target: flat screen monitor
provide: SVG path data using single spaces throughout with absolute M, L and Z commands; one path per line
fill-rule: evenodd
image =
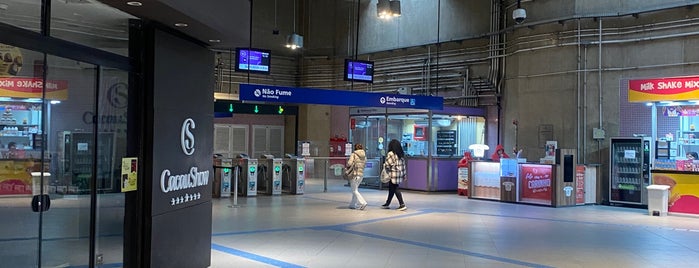
M 357 60 L 345 59 L 344 72 L 344 80 L 349 81 L 359 81 L 364 82 L 373 83 L 374 71 L 374 63 L 370 61 Z
M 257 73 L 270 74 L 270 60 L 271 56 L 269 50 L 250 48 L 236 48 L 236 61 L 235 70 L 243 72 L 248 71 Z

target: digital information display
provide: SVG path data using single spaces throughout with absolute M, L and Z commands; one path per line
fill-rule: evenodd
M 373 82 L 374 69 L 373 65 L 375 64 L 373 62 L 367 61 L 351 60 L 347 59 L 345 61 L 345 80 L 352 81 Z
M 269 73 L 270 69 L 270 51 L 255 49 L 237 48 L 237 60 L 236 71 L 248 71 L 265 73 Z

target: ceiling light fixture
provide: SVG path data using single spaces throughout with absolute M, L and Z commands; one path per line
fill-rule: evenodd
M 134 1 L 129 1 L 125 3 L 130 6 L 139 7 L 143 5 L 142 2 Z
M 382 19 L 389 19 L 393 17 L 401 16 L 401 4 L 399 0 L 378 0 L 377 5 L 377 16 Z
M 175 23 L 174 26 L 179 27 L 188 27 L 188 24 L 186 23 Z
M 286 47 L 291 49 L 294 50 L 298 48 L 303 48 L 303 36 L 294 33 L 292 34 L 287 36 L 286 45 Z
M 219 39 L 209 39 L 209 42 L 214 43 L 219 43 L 222 41 Z
M 287 36 L 286 41 L 286 47 L 291 49 L 294 50 L 299 48 L 303 48 L 303 36 L 296 33 L 296 0 L 294 0 L 294 5 L 293 28 L 293 32 L 292 34 Z

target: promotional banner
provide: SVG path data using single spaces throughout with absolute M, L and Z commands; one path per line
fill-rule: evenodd
M 121 185 L 121 192 L 133 191 L 137 190 L 137 182 L 138 158 L 122 158 Z
M 699 77 L 695 76 L 690 77 L 679 77 L 663 78 L 647 79 L 629 80 L 628 97 L 628 102 L 641 102 L 664 101 L 697 100 L 699 100 Z
M 652 173 L 652 180 L 653 184 L 670 186 L 668 196 L 668 211 L 672 212 L 692 214 L 699 214 L 699 182 L 697 179 L 695 174 L 677 173 L 659 173 Z
M 24 62 L 22 53 L 20 49 L 16 47 L 9 45 L 4 44 L 0 44 L 0 77 L 9 76 L 16 76 L 21 70 Z
M 691 116 L 695 116 L 699 115 L 699 106 L 695 105 L 683 105 L 681 106 L 666 106 L 662 107 L 662 111 L 663 115 L 668 117 Z
M 398 108 L 427 109 L 432 110 L 443 110 L 443 97 L 408 95 L 349 91 L 337 90 L 283 87 L 263 85 L 241 84 L 239 93 L 240 100 L 249 101 L 313 104 L 375 107 Z
M 576 168 L 576 204 L 585 204 L 585 191 L 584 187 L 585 183 L 585 171 L 586 169 L 584 165 L 577 165 Z
M 520 166 L 520 200 L 524 202 L 530 202 L 540 204 L 551 204 L 552 196 L 552 179 L 553 181 L 552 165 L 522 164 Z
M 5 97 L 28 98 L 42 98 L 42 92 L 44 85 L 44 83 L 41 78 L 23 77 L 0 77 L 0 95 Z M 50 80 L 46 82 L 46 98 L 56 100 L 67 100 L 68 81 L 63 80 Z

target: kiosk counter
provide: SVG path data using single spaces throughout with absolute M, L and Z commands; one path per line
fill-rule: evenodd
M 471 163 L 469 177 L 469 198 L 492 200 L 507 202 L 521 203 L 551 206 L 557 206 L 566 205 L 556 200 L 557 192 L 562 192 L 566 185 L 558 182 L 556 170 L 561 167 L 550 164 L 526 163 L 517 163 L 516 167 L 517 171 L 514 175 L 503 174 L 501 162 L 475 161 Z
M 651 173 L 653 185 L 665 185 L 669 186 L 668 201 L 668 213 L 691 214 L 699 214 L 699 172 L 695 171 L 667 170 L 652 170 Z

